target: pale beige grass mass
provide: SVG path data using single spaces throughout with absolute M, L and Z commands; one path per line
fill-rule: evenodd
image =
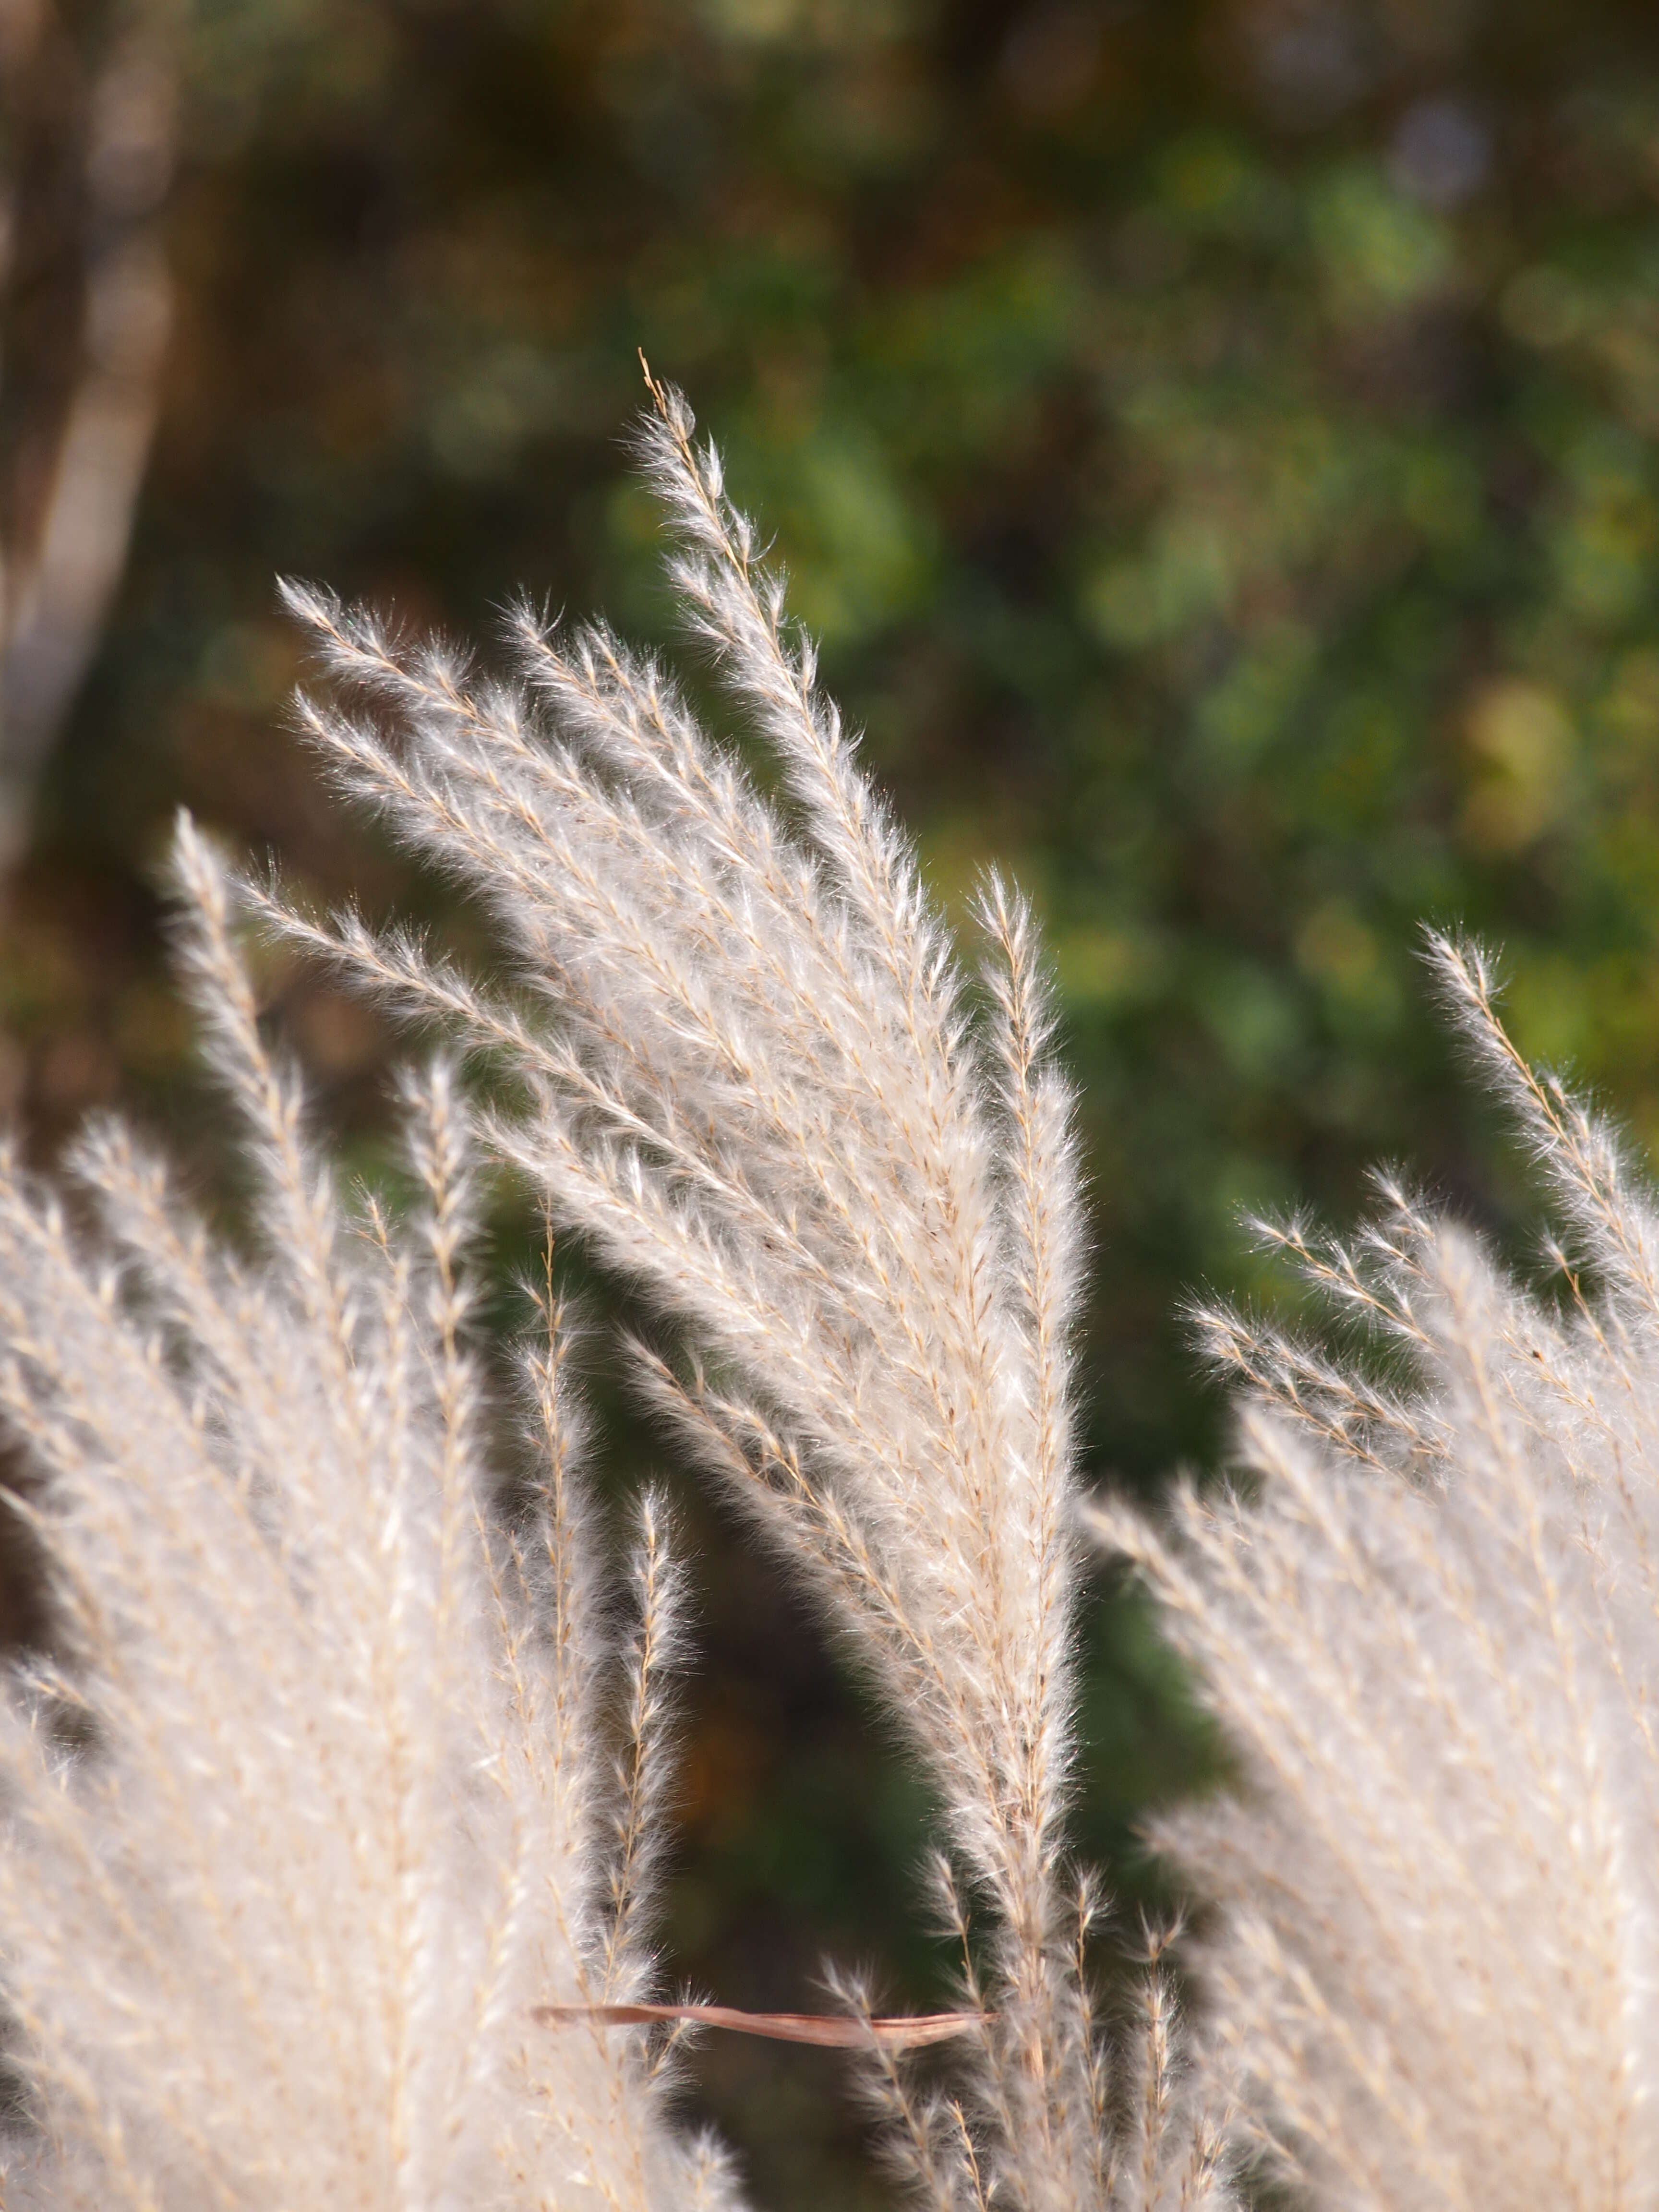
M 666 1996 L 648 1947 L 652 1879 L 665 1845 L 678 1580 L 660 1501 L 643 1499 L 621 1609 L 585 1498 L 565 1322 L 549 1288 L 508 1407 L 487 1383 L 469 1311 L 477 1159 L 505 1166 L 658 1316 L 656 1340 L 611 1347 L 659 1417 L 794 1573 L 927 1773 L 940 1813 L 930 1904 L 963 1940 L 962 2023 L 879 2023 L 847 1986 L 852 2034 L 905 2187 L 935 2212 L 1197 2212 L 1232 2200 L 1241 2160 L 1275 2161 L 1319 2203 L 1357 2208 L 1637 2208 L 1654 2197 L 1656 1213 L 1600 1126 L 1508 1052 L 1479 959 L 1442 947 L 1442 971 L 1549 1170 L 1588 1270 L 1555 1304 L 1520 1291 L 1469 1237 L 1399 1193 L 1356 1250 L 1281 1231 L 1310 1276 L 1383 1339 L 1382 1366 L 1214 1312 L 1211 1346 L 1244 1380 L 1238 1494 L 1183 1489 L 1162 1523 L 1082 1498 L 1072 1350 L 1084 1243 L 1071 1110 L 1030 913 L 994 878 L 979 902 L 985 967 L 969 975 L 784 615 L 781 592 L 678 396 L 654 386 L 644 453 L 674 533 L 673 582 L 735 709 L 769 749 L 774 793 L 704 734 L 669 674 L 603 629 L 513 622 L 510 681 L 295 589 L 332 683 L 301 715 L 338 786 L 488 906 L 508 957 L 487 985 L 399 933 L 307 913 L 270 884 L 233 883 L 188 824 L 178 841 L 185 964 L 254 1192 L 250 1252 L 222 1249 L 125 1130 L 94 1130 L 73 1161 L 77 1226 L 10 1161 L 0 1176 L 0 1405 L 31 1466 L 27 1505 L 57 1601 L 58 1651 L 20 1667 L 5 1713 L 0 1936 L 22 2096 L 6 2202 L 157 2212 L 719 2210 L 739 2200 L 730 2163 L 671 2109 Z M 1234 1747 L 1239 1782 L 1162 1830 L 1209 1909 L 1195 2034 L 1155 1955 L 1129 2024 L 1107 2034 L 1091 2008 L 1092 1893 L 1067 1861 L 1079 1582 L 1089 1524 L 1146 1573 Z M 459 1055 L 406 1085 L 411 1200 L 398 1209 L 340 1198 L 266 1042 L 234 936 L 239 909 L 441 1036 Z M 494 1103 L 465 1103 L 468 1060 Z

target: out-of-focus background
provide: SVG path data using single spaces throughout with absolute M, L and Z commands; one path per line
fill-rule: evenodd
M 688 391 L 792 571 L 795 606 L 949 904 L 994 856 L 1030 889 L 1050 932 L 1082 1107 L 1098 1247 L 1087 1334 L 1091 1473 L 1137 1486 L 1221 1455 L 1225 1409 L 1194 1370 L 1179 1304 L 1197 1285 L 1270 1297 L 1239 1217 L 1298 1204 L 1349 1216 L 1373 1161 L 1400 1158 L 1524 1253 L 1525 1173 L 1463 1081 L 1425 997 L 1418 926 L 1460 917 L 1505 947 L 1518 1040 L 1596 1083 L 1645 1143 L 1659 1132 L 1659 10 L 1621 0 L 0 0 L 0 1098 L 44 1158 L 86 1111 L 125 1100 L 198 1153 L 211 1125 L 167 975 L 155 871 L 179 802 L 316 894 L 468 923 L 323 792 L 284 722 L 299 661 L 272 581 L 289 571 L 471 634 L 519 587 L 672 642 L 653 525 L 623 444 L 641 394 L 635 349 Z M 692 1505 L 702 1638 L 665 1946 L 671 1969 L 729 2002 L 805 2006 L 822 1955 L 874 1962 L 896 2003 L 941 1993 L 912 1877 L 926 1806 L 788 1592 L 717 1516 Z M 1107 1584 L 1089 1616 L 1079 1838 L 1133 1906 L 1159 1889 L 1133 1842 L 1140 1814 L 1214 1771 L 1214 1757 L 1133 1597 Z M 708 2044 L 698 2073 L 769 2203 L 874 2202 L 858 2123 L 824 2055 Z M 389 1039 L 373 1018 L 295 969 L 271 987 L 349 1154 L 374 1158 Z M 654 1445 L 613 1422 L 611 1457 L 634 1464 Z

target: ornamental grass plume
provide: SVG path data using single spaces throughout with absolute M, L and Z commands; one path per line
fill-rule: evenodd
M 302 701 L 301 722 L 341 787 L 488 906 L 513 957 L 509 983 L 487 990 L 405 936 L 305 915 L 269 887 L 246 894 L 269 924 L 406 1015 L 431 1021 L 518 1082 L 523 1107 L 483 1116 L 488 1146 L 662 1316 L 669 1345 L 627 1347 L 640 1389 L 794 1571 L 927 1768 L 942 1811 L 937 1895 L 973 1959 L 963 2000 L 975 2020 L 942 2087 L 925 2088 L 872 2037 L 870 2070 L 911 2183 L 936 2208 L 1197 2205 L 1221 2190 L 1215 2132 L 1187 2111 L 1171 2045 L 1169 1988 L 1155 1969 L 1132 2063 L 1114 2075 L 1093 2019 L 1079 1947 L 1092 1909 L 1067 1869 L 1060 1826 L 1072 1774 L 1078 1553 L 1070 1341 L 1083 1243 L 1068 1093 L 1047 1055 L 1050 1017 L 1029 913 L 999 881 L 987 883 L 979 912 L 990 956 L 979 1003 L 921 884 L 913 854 L 872 793 L 757 550 L 680 397 L 653 384 L 644 459 L 676 538 L 672 580 L 728 695 L 769 747 L 781 792 L 770 799 L 702 731 L 670 676 L 599 625 L 552 631 L 522 609 L 512 624 L 517 680 L 482 681 L 441 647 L 403 647 L 374 620 L 313 591 L 290 590 L 337 687 L 364 710 Z
M 1565 1292 L 1552 1301 L 1521 1289 L 1473 1236 L 1386 1181 L 1381 1216 L 1350 1246 L 1294 1226 L 1269 1232 L 1317 1293 L 1371 1334 L 1381 1359 L 1337 1354 L 1224 1310 L 1200 1317 L 1217 1364 L 1244 1382 L 1237 1495 L 1181 1490 L 1162 1528 L 1104 1508 L 1093 1516 L 1100 1535 L 1139 1560 L 1236 1752 L 1242 1789 L 1165 1820 L 1158 1838 L 1224 1911 L 1206 1966 L 1224 2060 L 1259 2148 L 1325 2207 L 1520 2212 L 1547 2204 L 1626 2212 L 1659 2195 L 1659 1209 L 1602 1121 L 1515 1054 L 1494 1012 L 1492 969 L 1479 951 L 1437 939 L 1432 957 L 1468 1039 L 1534 1149 L 1569 1234 L 1553 1255 Z
M 471 1142 L 452 1073 L 441 1064 L 406 1088 L 409 1164 L 418 1200 L 397 1227 L 372 1206 L 349 1212 L 301 1132 L 303 1101 L 262 1044 L 218 865 L 187 825 L 177 841 L 185 966 L 255 1186 L 257 1257 L 217 1247 L 125 1128 L 94 1129 L 72 1162 L 88 1235 L 8 1156 L 0 1164 L 0 1407 L 33 1478 L 27 1505 L 56 1605 L 58 1654 L 18 1665 L 0 1723 L 0 1942 L 25 2106 L 0 2198 L 9 2206 L 188 2212 L 190 2208 L 545 2206 L 724 2208 L 735 2201 L 720 2156 L 665 2118 L 661 2075 L 639 2033 L 536 2025 L 532 2006 L 641 1995 L 650 1972 L 639 1928 L 662 1765 L 662 1672 L 674 1638 L 675 1579 L 657 1503 L 640 1508 L 632 1633 L 608 1630 L 599 1600 L 558 1307 L 519 1359 L 529 1501 L 510 1522 L 494 1515 L 465 1271 L 473 1232 Z

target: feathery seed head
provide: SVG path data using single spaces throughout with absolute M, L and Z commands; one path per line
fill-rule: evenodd
M 7 1820 L 0 1896 L 7 1994 L 33 2108 L 6 2181 L 9 2203 L 60 2207 L 525 2206 L 565 2202 L 579 2172 L 617 2210 L 726 2201 L 707 2154 L 670 2128 L 635 2032 L 532 2029 L 532 2006 L 644 1978 L 635 1921 L 646 1863 L 609 1766 L 603 1655 L 594 1628 L 592 1550 L 571 1470 L 560 1329 L 526 1355 L 544 1493 L 531 1522 L 496 1522 L 467 1325 L 473 1139 L 452 1071 L 441 1063 L 404 1086 L 410 1163 L 422 1201 L 406 1224 L 343 1210 L 303 1135 L 300 1089 L 268 1057 L 231 932 L 231 891 L 208 846 L 183 822 L 175 857 L 187 913 L 180 943 L 199 1018 L 258 1178 L 258 1257 L 222 1253 L 170 1194 L 165 1172 L 117 1125 L 91 1132 L 74 1162 L 103 1236 L 84 1249 L 11 1160 L 0 1166 L 0 1403 L 30 1462 L 27 1505 L 58 1599 L 60 1658 L 31 1658 L 0 1721 Z M 642 1638 L 663 1644 L 673 1583 L 653 1519 Z M 632 1741 L 661 1732 L 656 1658 L 635 1656 Z
M 1556 1307 L 1517 1288 L 1474 1238 L 1384 1182 L 1385 1211 L 1352 1248 L 1290 1227 L 1273 1239 L 1338 1312 L 1362 1316 L 1409 1370 L 1385 1389 L 1354 1362 L 1234 1315 L 1204 1316 L 1217 1357 L 1246 1379 L 1238 1455 L 1259 1487 L 1248 1505 L 1182 1491 L 1163 1528 L 1109 1509 L 1095 1516 L 1102 1535 L 1139 1560 L 1239 1757 L 1243 1791 L 1165 1822 L 1161 1836 L 1202 1889 L 1230 1906 L 1207 1966 L 1229 2069 L 1258 2143 L 1330 2206 L 1519 2212 L 1543 2202 L 1633 2209 L 1653 2201 L 1659 2049 L 1659 1750 L 1652 1717 L 1659 1680 L 1659 1364 L 1654 1206 L 1604 1123 L 1519 1060 L 1495 1016 L 1492 963 L 1476 951 L 1435 939 L 1433 962 L 1479 1060 L 1523 1125 L 1573 1235 L 1570 1303 Z
M 909 849 L 867 779 L 757 545 L 683 399 L 654 382 L 641 449 L 676 538 L 671 575 L 730 696 L 773 750 L 787 808 L 771 804 L 697 724 L 670 677 L 599 625 L 550 630 L 520 606 L 508 623 L 523 688 L 475 684 L 322 599 L 296 600 L 334 677 L 391 710 L 397 741 L 331 706 L 306 705 L 303 721 L 339 782 L 491 905 L 516 960 L 511 989 L 489 995 L 408 943 L 298 914 L 270 891 L 249 892 L 268 921 L 410 1016 L 433 1019 L 517 1073 L 527 1108 L 484 1117 L 487 1142 L 538 1185 L 555 1217 L 648 1297 L 677 1332 L 676 1358 L 633 1347 L 638 1387 L 805 1582 L 932 1771 L 955 1863 L 995 1929 L 996 1976 L 970 2096 L 921 2102 L 889 2053 L 883 2077 L 923 2193 L 961 2207 L 1002 2198 L 1041 2212 L 1102 2200 L 1096 2041 L 1067 1942 L 1060 1822 L 1072 1762 L 1075 1486 L 1071 1337 L 1081 1270 L 1080 1206 L 1068 1090 L 1048 1058 L 1052 1017 L 1029 910 L 994 879 L 982 900 L 993 1018 L 983 1024 Z M 1156 2201 L 1186 2155 L 1159 2121 Z M 1151 2203 L 1144 2161 L 1111 2202 Z

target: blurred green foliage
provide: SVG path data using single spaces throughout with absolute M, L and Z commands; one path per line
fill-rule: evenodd
M 1495 1147 L 1425 1003 L 1415 952 L 1421 921 L 1462 919 L 1505 946 L 1518 1041 L 1601 1084 L 1646 1143 L 1659 1136 L 1659 15 L 1640 0 L 198 0 L 186 165 L 173 227 L 182 313 L 164 426 L 118 623 L 54 771 L 3 950 L 10 1084 L 44 1145 L 86 1106 L 133 1090 L 191 1117 L 180 1024 L 161 975 L 152 870 L 180 799 L 324 894 L 446 911 L 441 897 L 331 805 L 283 728 L 295 648 L 273 605 L 272 574 L 292 569 L 470 633 L 519 585 L 668 640 L 651 517 L 618 443 L 640 397 L 635 347 L 689 392 L 778 544 L 836 687 L 952 905 L 995 857 L 1033 890 L 1051 933 L 1083 1108 L 1099 1247 L 1087 1340 L 1095 1468 L 1138 1483 L 1219 1451 L 1222 1407 L 1194 1373 L 1178 1305 L 1200 1283 L 1261 1294 L 1240 1209 L 1358 1205 L 1369 1163 L 1399 1156 L 1503 1235 L 1526 1219 L 1522 1164 Z M 919 1800 L 769 1570 L 704 1516 L 708 1658 L 694 1702 L 675 1960 L 734 2001 L 800 2003 L 819 1948 L 882 1958 L 898 1995 L 925 1994 L 939 1962 L 910 1933 Z M 1084 1837 L 1134 1893 L 1133 1819 L 1203 1765 L 1181 1692 L 1136 1606 L 1119 1595 L 1090 1624 Z M 771 2193 L 846 2197 L 848 2122 L 825 2118 L 819 2060 L 711 2050 L 705 2073 Z M 281 975 L 287 1018 L 345 1128 L 369 1142 L 384 1035 L 312 978 Z

